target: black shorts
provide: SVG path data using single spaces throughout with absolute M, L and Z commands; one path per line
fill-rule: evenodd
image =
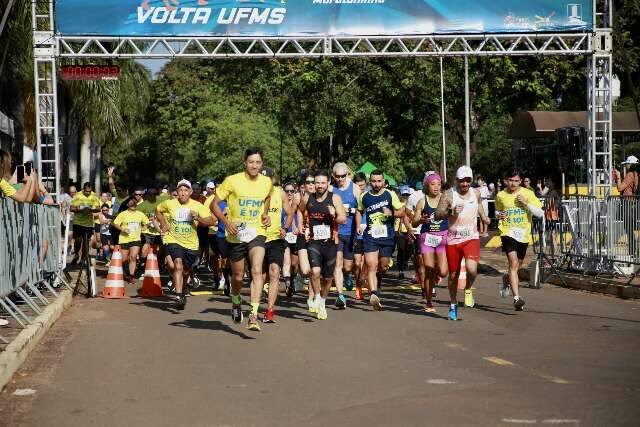
M 162 240 L 160 235 L 156 235 L 148 234 L 143 233 L 142 235 L 144 244 L 160 246 L 162 245 Z
M 287 242 L 281 238 L 276 240 L 270 241 L 265 243 L 265 255 L 263 265 L 263 272 L 268 273 L 270 264 L 277 264 L 281 269 L 284 261 L 284 256 L 285 250 L 287 246 Z
M 354 243 L 354 254 L 359 255 L 364 255 L 364 244 L 362 239 L 356 239 Z
M 213 251 L 223 259 L 229 258 L 230 253 L 230 249 L 229 244 L 226 239 L 226 237 L 222 237 L 210 235 L 209 240 L 210 246 Z M 215 245 L 215 250 L 214 248 Z
M 334 277 L 333 276 L 336 264 L 337 248 L 339 247 L 332 241 L 311 241 L 307 244 L 307 248 L 309 255 L 310 264 L 312 268 L 321 268 L 321 276 L 326 279 Z
M 287 241 L 287 245 L 290 251 L 290 254 L 293 255 L 297 256 L 298 252 L 298 245 L 296 240 L 296 243 L 288 243 Z
M 74 224 L 73 225 L 73 231 L 74 237 L 80 237 L 86 234 L 89 238 L 93 235 L 94 231 L 93 227 L 88 227 L 80 225 Z
M 94 224 L 94 228 L 93 226 L 94 232 L 99 234 L 101 229 L 101 225 L 99 224 Z
M 229 250 L 229 259 L 233 262 L 237 262 L 243 259 L 248 257 L 250 250 L 256 247 L 260 247 L 265 248 L 266 236 L 256 236 L 251 242 L 245 243 L 232 243 L 228 242 Z
M 185 268 L 191 269 L 199 260 L 197 251 L 185 248 L 178 244 L 171 243 L 166 245 L 166 249 L 167 253 L 171 258 L 172 260 L 181 259 Z
M 338 248 L 338 252 L 343 252 L 343 259 L 348 260 L 353 260 L 355 236 L 353 235 L 339 235 Z
M 133 241 L 135 242 L 122 243 L 120 246 L 122 250 L 128 250 L 132 248 L 133 247 L 140 247 L 142 246 L 142 242 L 140 241 Z
M 414 234 L 413 247 L 413 255 L 414 253 L 417 257 L 418 256 L 421 254 L 420 241 L 420 234 Z
M 209 231 L 208 227 L 198 227 L 196 228 L 198 237 L 200 250 L 205 250 L 208 248 L 209 244 Z
M 109 246 L 113 245 L 113 239 L 111 235 L 103 234 L 100 235 L 101 245 L 104 246 L 109 245 Z
M 518 259 L 522 260 L 525 258 L 528 246 L 528 243 L 523 243 L 516 240 L 508 236 L 501 236 L 502 246 L 503 253 L 516 252 Z
M 307 250 L 307 243 L 305 237 L 301 235 L 300 234 L 297 238 L 296 247 L 297 245 L 297 252 L 301 250 Z

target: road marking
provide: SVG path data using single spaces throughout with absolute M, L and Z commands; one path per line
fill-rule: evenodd
M 460 344 L 452 342 L 448 342 L 446 343 L 447 347 L 455 349 L 462 351 L 468 351 L 468 348 Z
M 544 424 L 579 424 L 581 420 L 575 419 L 546 419 L 541 422 Z
M 547 380 L 557 384 L 571 384 L 571 382 L 562 378 L 546 374 L 533 371 L 529 371 L 533 374 Z
M 449 384 L 454 384 L 457 382 L 444 379 L 430 379 L 426 381 L 429 384 L 444 385 Z
M 483 359 L 498 365 L 503 366 L 514 366 L 514 363 L 511 362 L 507 360 L 492 356 L 488 357 L 483 357 Z
M 12 394 L 16 396 L 28 396 L 32 395 L 36 393 L 36 390 L 32 389 L 16 389 Z
M 537 420 L 533 419 L 512 419 L 504 418 L 503 417 L 502 422 L 508 423 L 521 424 L 536 424 L 537 422 Z

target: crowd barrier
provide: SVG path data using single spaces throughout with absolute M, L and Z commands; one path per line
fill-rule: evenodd
M 19 203 L 9 198 L 0 197 L 0 310 L 12 316 L 20 326 L 25 327 L 32 323 L 28 311 L 36 315 L 42 312 L 42 308 L 50 302 L 46 295 L 57 297 L 56 289 L 61 282 L 68 286 L 61 276 L 62 268 L 61 216 L 59 206 L 48 206 L 30 203 Z M 5 341 L 1 336 L 0 340 Z

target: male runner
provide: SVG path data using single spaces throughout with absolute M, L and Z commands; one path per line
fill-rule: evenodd
M 227 177 L 217 189 L 216 196 L 210 207 L 219 221 L 224 224 L 226 231 L 226 237 L 230 247 L 230 257 L 232 272 L 232 303 L 231 318 L 236 323 L 241 323 L 243 318 L 240 293 L 242 288 L 245 265 L 245 257 L 249 259 L 252 279 L 251 286 L 251 310 L 247 326 L 249 330 L 259 331 L 260 327 L 257 316 L 264 283 L 262 273 L 265 252 L 266 230 L 270 224 L 270 219 L 268 213 L 270 196 L 272 188 L 271 180 L 262 174 L 264 156 L 261 148 L 250 148 L 245 151 L 244 158 L 244 171 Z M 219 205 L 222 200 L 226 200 L 228 204 L 228 216 L 224 215 Z
M 397 195 L 385 188 L 384 173 L 380 170 L 373 170 L 370 175 L 371 190 L 362 194 L 359 199 L 358 208 L 356 215 L 356 227 L 358 233 L 364 235 L 363 244 L 368 283 L 370 291 L 370 303 L 375 310 L 381 310 L 382 307 L 378 293 L 378 283 L 377 272 L 383 273 L 388 270 L 389 260 L 393 253 L 394 243 L 394 218 L 402 218 L 405 211 Z M 366 214 L 366 226 L 363 230 L 360 226 L 363 222 L 363 214 Z
M 425 266 L 423 258 L 421 255 L 421 246 L 420 242 L 421 226 L 414 227 L 411 223 L 413 230 L 413 238 L 412 242 L 414 246 L 413 254 L 415 271 L 415 282 L 422 286 L 425 281 Z M 409 196 L 406 207 L 407 222 L 412 223 L 415 212 L 416 212 L 418 203 L 422 200 L 424 200 L 425 194 L 423 191 L 424 186 L 423 182 L 416 182 L 416 190 Z M 426 298 L 424 287 L 423 289 L 423 297 Z M 432 289 L 435 293 L 435 288 Z
M 73 221 L 74 251 L 74 257 L 69 265 L 76 265 L 79 256 L 81 258 L 80 249 L 82 247 L 83 254 L 90 249 L 83 244 L 85 234 L 89 243 L 94 233 L 94 223 L 93 214 L 100 212 L 100 203 L 98 197 L 92 190 L 92 185 L 88 182 L 83 183 L 83 191 L 75 195 L 71 202 L 71 210 L 74 214 Z
M 296 214 L 299 226 L 298 231 L 297 247 L 298 251 L 298 266 L 299 274 L 296 285 L 300 289 L 304 286 L 304 278 L 309 276 L 311 269 L 307 247 L 307 240 L 309 229 L 308 218 L 298 208 L 304 197 L 315 193 L 315 179 L 312 173 L 305 173 L 303 177 L 303 182 L 298 193 L 294 199 L 294 210 Z M 309 312 L 316 313 L 317 311 L 314 304 L 315 298 L 313 287 L 309 283 L 308 290 L 308 295 L 307 304 Z
M 280 274 L 283 264 L 285 251 L 287 244 L 285 238 L 287 230 L 293 221 L 293 212 L 290 206 L 287 196 L 280 186 L 275 185 L 275 175 L 271 168 L 267 167 L 263 169 L 262 174 L 271 179 L 272 185 L 272 190 L 270 196 L 270 205 L 269 209 L 270 225 L 266 232 L 266 239 L 263 272 L 268 275 L 269 288 L 268 295 L 268 306 L 263 319 L 264 323 L 275 323 L 275 311 L 274 309 L 279 290 Z M 284 223 L 282 222 L 283 212 L 285 216 Z
M 142 242 L 143 244 L 141 252 L 140 263 L 143 267 L 146 265 L 146 259 L 152 246 L 155 246 L 156 256 L 158 256 L 158 252 L 162 245 L 159 229 L 160 228 L 155 216 L 156 209 L 160 201 L 158 195 L 158 189 L 154 187 L 149 189 L 143 202 L 137 205 L 137 210 L 146 215 L 149 220 L 148 226 L 142 233 Z
M 285 250 L 285 261 L 283 265 L 283 274 L 285 281 L 287 298 L 291 298 L 295 293 L 295 280 L 297 276 L 298 266 L 298 247 L 297 243 L 299 231 L 299 225 L 297 211 L 297 206 L 295 203 L 296 188 L 294 182 L 289 182 L 285 184 L 284 189 L 288 203 L 293 213 L 293 217 L 294 221 L 288 229 L 285 238 L 287 245 L 288 252 Z M 288 261 L 287 258 L 287 252 L 288 254 Z
M 313 287 L 315 296 L 313 304 L 317 314 L 317 318 L 325 321 L 327 317 L 326 306 L 326 301 L 333 280 L 338 246 L 338 225 L 346 223 L 346 213 L 340 196 L 328 191 L 329 181 L 329 173 L 323 169 L 314 173 L 315 187 L 315 193 L 305 195 L 299 206 L 299 210 L 308 217 L 310 234 L 307 246 L 311 265 L 311 286 Z
M 498 193 L 495 201 L 503 252 L 505 253 L 508 261 L 508 273 L 503 274 L 503 283 L 500 294 L 504 298 L 509 294 L 509 286 L 513 294 L 515 311 L 521 311 L 526 302 L 519 295 L 519 286 L 518 271 L 521 267 L 526 254 L 531 235 L 532 215 L 540 219 L 543 215 L 542 204 L 533 191 L 521 186 L 521 172 L 515 168 L 510 170 L 505 174 L 506 188 Z
M 177 294 L 175 306 L 179 310 L 185 309 L 186 299 L 183 285 L 187 280 L 192 269 L 198 261 L 198 255 L 199 243 L 196 229 L 197 224 L 212 225 L 216 222 L 210 212 L 205 206 L 191 198 L 192 190 L 190 181 L 182 179 L 177 186 L 177 198 L 165 201 L 159 204 L 156 209 L 156 217 L 160 225 L 160 231 L 164 236 L 164 241 L 170 262 L 166 263 L 172 271 L 173 285 Z
M 340 196 L 347 216 L 345 224 L 340 224 L 338 228 L 338 247 L 334 277 L 337 290 L 339 295 L 335 303 L 336 307 L 340 309 L 345 309 L 347 305 L 346 300 L 343 294 L 343 285 L 350 291 L 353 287 L 353 282 L 351 274 L 353 268 L 354 248 L 356 237 L 355 223 L 354 219 L 357 208 L 357 202 L 360 195 L 360 189 L 348 178 L 348 169 L 346 163 L 338 162 L 333 166 L 333 175 L 335 182 L 333 189 L 333 193 Z
M 466 307 L 473 307 L 475 303 L 471 289 L 477 275 L 477 267 L 480 257 L 480 243 L 477 222 L 478 215 L 487 225 L 490 221 L 483 209 L 479 192 L 471 187 L 473 176 L 471 168 L 467 166 L 461 166 L 456 173 L 456 187 L 446 191 L 440 199 L 435 216 L 436 220 L 448 219 L 447 245 L 446 249 L 449 272 L 448 286 L 451 300 L 449 314 L 449 320 L 457 320 L 457 285 L 461 268 L 461 262 L 464 257 L 466 270 L 466 282 L 464 303 Z

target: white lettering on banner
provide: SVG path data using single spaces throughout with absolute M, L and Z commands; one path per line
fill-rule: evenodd
M 517 241 L 522 243 L 526 243 L 525 238 L 525 232 L 526 230 L 522 228 L 511 226 L 508 233 L 510 237 Z
M 442 236 L 435 235 L 426 233 L 424 241 L 426 245 L 430 247 L 436 248 L 437 247 L 441 244 L 442 240 Z
M 326 240 L 330 238 L 331 236 L 331 231 L 329 226 L 327 225 L 315 225 L 317 226 L 313 226 L 313 234 L 314 240 Z
M 386 238 L 388 237 L 387 226 L 385 225 L 373 225 L 371 229 L 371 234 L 373 238 Z
M 248 24 L 268 24 L 277 25 L 283 23 L 287 10 L 284 8 L 267 8 L 263 9 L 257 8 L 234 8 L 228 9 L 222 7 L 218 16 L 217 23 L 226 25 L 231 24 L 239 24 L 241 21 L 246 20 Z
M 250 242 L 257 237 L 257 229 L 253 227 L 248 227 L 242 229 L 238 231 L 237 236 L 238 240 L 242 242 L 246 243 Z
M 147 9 L 138 6 L 137 11 L 137 23 L 142 24 L 149 22 L 153 24 L 208 24 L 211 17 L 212 9 L 207 7 L 182 7 L 170 9 L 163 7 L 151 7 Z M 285 18 L 287 12 L 287 8 L 239 8 L 221 8 L 216 23 L 225 25 L 246 23 L 250 25 L 255 24 L 266 25 L 264 24 L 277 25 L 282 24 Z
M 143 7 L 137 7 L 137 23 L 146 23 L 149 19 L 152 24 L 162 24 L 166 23 L 175 24 L 184 24 L 189 22 L 190 16 L 191 19 L 190 23 L 194 24 L 198 23 L 207 24 L 210 18 L 211 12 L 211 8 L 199 8 L 189 7 L 177 8 L 170 11 L 165 7 L 151 7 L 145 10 Z

